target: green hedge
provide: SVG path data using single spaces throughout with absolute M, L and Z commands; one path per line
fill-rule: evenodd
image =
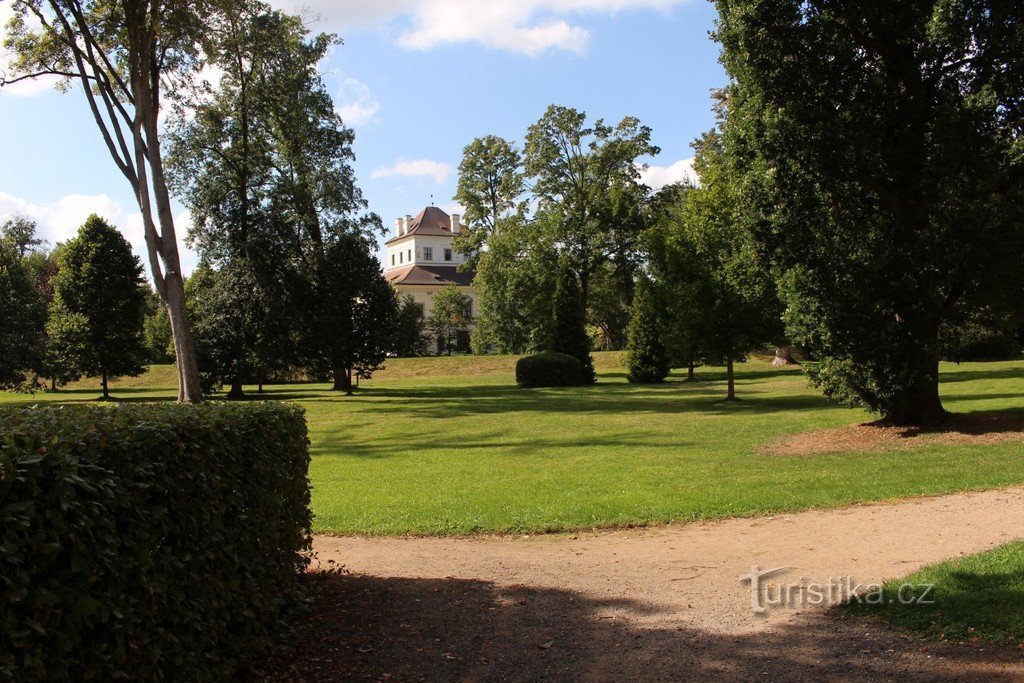
M 547 352 L 524 357 L 518 360 L 516 366 L 516 379 L 519 386 L 528 388 L 534 387 L 574 386 L 590 383 L 589 373 L 580 361 L 571 355 L 555 352 Z
M 0 677 L 24 680 L 110 678 L 212 680 L 243 674 L 263 645 L 273 640 L 299 596 L 298 574 L 306 565 L 310 539 L 307 432 L 302 409 L 286 404 L 263 403 L 195 406 L 160 405 L 37 408 L 0 411 Z

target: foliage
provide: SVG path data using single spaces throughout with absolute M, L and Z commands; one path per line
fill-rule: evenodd
M 147 356 L 150 363 L 160 364 L 174 362 L 172 331 L 168 313 L 165 305 L 153 291 L 149 288 L 146 299 L 146 313 L 143 333 Z
M 371 242 L 358 234 L 337 239 L 330 245 L 313 275 L 311 298 L 318 304 L 311 309 L 303 335 L 302 349 L 305 363 L 316 374 L 334 373 L 335 389 L 351 390 L 352 372 L 368 378 L 382 364 L 393 345 L 398 304 L 394 288 L 384 279 L 379 262 L 373 252 Z
M 591 341 L 586 328 L 585 306 L 579 282 L 574 270 L 564 261 L 559 264 L 558 275 L 554 293 L 551 332 L 551 336 L 547 346 L 548 350 L 567 354 L 577 359 L 584 369 L 584 374 L 590 382 L 594 382 L 595 376 L 591 354 Z
M 74 348 L 64 348 L 61 353 L 64 374 L 90 374 L 103 376 L 104 397 L 108 396 L 107 379 L 114 376 L 139 374 L 144 370 L 145 350 L 142 338 L 146 296 L 146 287 L 141 264 L 122 235 L 102 218 L 92 214 L 79 230 L 76 237 L 68 241 L 59 256 L 59 270 L 53 281 L 54 299 L 51 305 L 51 319 L 57 318 L 51 327 L 76 331 L 61 338 L 62 344 L 73 344 Z M 60 321 L 61 316 L 75 316 L 74 321 Z M 78 367 L 67 366 L 74 360 Z
M 641 279 L 636 287 L 629 328 L 626 364 L 628 369 L 627 380 L 633 383 L 654 383 L 663 382 L 670 372 L 668 356 L 661 338 L 661 329 L 660 315 L 651 284 L 645 279 Z
M 525 208 L 520 199 L 525 190 L 521 155 L 513 143 L 494 135 L 488 135 L 474 140 L 463 149 L 463 159 L 460 163 L 458 185 L 454 198 L 466 210 L 463 219 L 466 229 L 454 238 L 453 244 L 456 249 L 470 257 L 466 262 L 471 268 L 477 255 L 489 240 L 500 228 L 505 217 L 522 212 Z
M 425 331 L 426 326 L 424 315 L 423 305 L 416 302 L 412 295 L 406 294 L 400 298 L 396 315 L 395 332 L 393 343 L 393 352 L 400 357 L 410 357 L 423 356 L 427 354 L 427 341 Z
M 632 267 L 620 268 L 609 262 L 598 268 L 591 278 L 588 297 L 587 316 L 588 324 L 597 330 L 597 336 L 594 346 L 602 350 L 619 350 L 626 346 L 635 278 Z
M 191 209 L 195 226 L 189 237 L 217 276 L 201 280 L 212 286 L 201 299 L 213 308 L 195 311 L 202 318 L 199 356 L 207 365 L 205 376 L 232 386 L 231 396 L 241 396 L 243 379 L 260 379 L 287 366 L 305 363 L 311 373 L 336 372 L 344 374 L 344 384 L 353 370 L 369 373 L 382 361 L 380 334 L 392 328 L 376 326 L 391 314 L 378 309 L 389 306 L 378 269 L 367 266 L 358 240 L 382 229 L 377 215 L 360 213 L 367 205 L 356 185 L 351 163 L 354 135 L 338 115 L 316 67 L 337 41 L 329 34 L 310 35 L 300 19 L 255 3 L 241 7 L 236 18 L 211 44 L 211 59 L 225 70 L 216 90 L 198 89 L 188 100 L 195 113 L 179 112 L 170 130 L 173 187 Z M 373 304 L 354 306 L 346 297 L 354 291 L 373 299 Z M 358 262 L 346 263 L 338 257 L 343 253 L 352 254 Z M 355 325 L 353 317 L 371 316 Z M 344 277 L 365 278 L 348 284 Z
M 283 620 L 298 598 L 298 574 L 307 564 L 310 526 L 307 435 L 302 409 L 284 404 L 220 405 L 201 409 L 168 405 L 124 406 L 114 409 L 79 405 L 0 411 L 0 543 L 5 551 L 4 590 L 0 599 L 0 676 L 22 679 L 229 679 L 243 674 L 265 644 L 282 632 Z
M 0 239 L 14 247 L 19 258 L 23 259 L 40 246 L 44 245 L 44 241 L 36 237 L 37 224 L 31 219 L 25 216 L 15 215 L 0 226 Z
M 621 300 L 606 296 L 615 289 L 600 290 L 593 311 L 594 321 L 612 338 L 624 329 L 617 314 L 628 305 L 641 235 L 647 221 L 645 206 L 648 189 L 640 183 L 639 159 L 660 151 L 650 142 L 651 130 L 631 116 L 612 126 L 599 119 L 589 123 L 584 112 L 552 104 L 526 134 L 521 167 L 516 146 L 490 135 L 467 147 L 460 169 L 460 197 L 473 204 L 472 216 L 490 215 L 472 237 L 472 249 L 479 250 L 476 285 L 480 294 L 481 320 L 474 334 L 474 348 L 513 352 L 546 348 L 552 322 L 547 292 L 553 291 L 558 261 L 564 257 L 576 274 L 585 311 L 590 310 L 592 280 L 612 276 L 628 285 Z
M 574 386 L 588 384 L 593 381 L 593 373 L 588 371 L 576 358 L 567 354 L 558 352 L 546 352 L 523 357 L 516 364 L 516 381 L 519 386 L 526 388 L 564 386 Z
M 19 255 L 16 245 L 0 240 L 0 387 L 6 388 L 22 385 L 27 379 L 26 372 L 36 364 L 40 340 L 38 336 L 36 303 L 37 299 L 31 275 Z
M 444 340 L 444 349 L 450 356 L 457 333 L 469 330 L 473 322 L 471 298 L 466 294 L 455 284 L 448 284 L 433 295 L 431 303 L 431 310 L 427 318 L 427 327 L 440 338 Z
M 946 321 L 940 330 L 940 350 L 943 360 L 957 362 L 987 360 L 1005 360 L 1019 358 L 1022 352 L 1022 345 L 1017 333 L 1021 324 L 1017 317 L 989 310 L 975 312 L 964 319 Z
M 543 348 L 550 334 L 552 308 L 550 294 L 554 289 L 558 260 L 556 247 L 544 237 L 538 223 L 520 218 L 503 220 L 502 229 L 490 238 L 487 250 L 480 254 L 473 283 L 478 294 L 479 310 L 472 333 L 472 344 L 475 352 L 520 353 Z
M 951 317 L 1019 295 L 1024 235 L 1024 78 L 1024 37 L 1018 5 L 967 0 L 963 2 L 895 3 L 720 0 L 717 35 L 732 84 L 727 92 L 726 155 L 741 192 L 742 216 L 749 222 L 757 250 L 784 271 L 795 271 L 787 281 L 788 321 L 819 362 L 811 375 L 830 397 L 866 406 L 894 423 L 927 423 L 943 419 L 944 411 L 938 395 L 939 329 Z

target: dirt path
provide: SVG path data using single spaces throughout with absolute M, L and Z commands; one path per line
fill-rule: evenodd
M 909 679 L 1024 680 L 1024 659 L 1009 651 L 987 652 L 980 645 L 936 645 L 913 640 L 882 625 L 839 617 L 819 605 L 768 606 L 765 615 L 753 612 L 751 587 L 738 579 L 757 565 L 763 569 L 790 568 L 764 580 L 774 585 L 802 582 L 827 585 L 870 584 L 909 573 L 925 564 L 980 551 L 1024 536 L 1024 487 L 755 519 L 739 519 L 647 529 L 530 537 L 420 538 L 316 538 L 315 545 L 321 565 L 342 564 L 353 574 L 326 588 L 332 614 L 324 616 L 325 623 L 341 624 L 323 657 L 346 653 L 354 676 L 471 680 L 588 679 L 734 679 L 784 680 Z

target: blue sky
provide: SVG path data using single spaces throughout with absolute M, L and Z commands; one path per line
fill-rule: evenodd
M 321 67 L 338 109 L 356 131 L 356 172 L 371 209 L 380 214 L 389 229 L 399 215 L 414 214 L 432 201 L 450 211 L 461 150 L 473 137 L 493 133 L 519 141 L 551 102 L 574 107 L 612 122 L 631 114 L 653 129 L 655 144 L 663 148 L 644 178 L 654 187 L 684 177 L 691 154 L 690 141 L 713 124 L 709 91 L 725 83 L 716 45 L 707 37 L 715 19 L 712 5 L 699 0 L 273 0 L 277 6 L 306 13 L 314 30 L 335 32 L 345 40 Z M 15 211 L 35 217 L 50 242 L 71 236 L 88 213 L 96 211 L 118 224 L 137 248 L 142 246 L 140 222 L 131 192 L 109 158 L 80 93 L 59 94 L 43 83 L 0 91 L 0 125 L 4 163 L 0 163 L 0 221 Z M 179 232 L 184 232 L 189 216 L 179 205 Z M 187 271 L 195 259 L 191 255 L 185 257 Z

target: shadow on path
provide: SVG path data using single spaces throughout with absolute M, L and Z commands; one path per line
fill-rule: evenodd
M 653 606 L 629 599 L 595 599 L 569 591 L 516 586 L 504 587 L 480 580 L 387 578 L 319 572 L 308 575 L 318 593 L 312 611 L 298 629 L 294 643 L 261 666 L 258 678 L 318 681 L 347 679 L 394 680 L 888 680 L 1020 680 L 1024 672 L 1019 652 L 986 650 L 977 645 L 923 643 L 872 621 L 844 618 L 832 612 L 808 612 L 764 633 L 724 634 L 682 626 Z

